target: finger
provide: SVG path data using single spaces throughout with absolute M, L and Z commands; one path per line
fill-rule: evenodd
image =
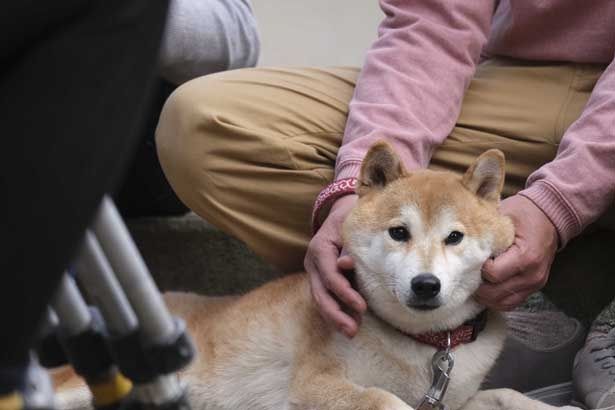
M 309 276 L 313 297 L 320 311 L 324 318 L 332 323 L 332 324 L 349 338 L 353 337 L 358 332 L 358 323 L 352 317 L 341 310 L 340 306 L 337 302 L 327 291 L 323 285 L 318 274 L 314 273 L 310 273 Z
M 503 311 L 510 311 L 515 309 L 526 301 L 529 295 L 534 291 L 527 289 L 516 294 L 508 296 L 509 297 L 505 298 L 500 302 L 498 310 Z
M 489 301 L 490 304 L 497 304 L 503 299 L 509 296 L 517 293 L 528 288 L 528 285 L 517 281 L 511 282 L 516 277 L 504 283 L 500 284 L 494 284 L 486 283 L 480 286 L 476 292 L 475 296 L 485 301 Z
M 346 305 L 358 313 L 364 313 L 367 307 L 366 303 L 362 296 L 353 288 L 341 272 L 335 272 L 327 279 L 330 286 L 328 289 Z
M 493 283 L 501 283 L 514 276 L 519 274 L 522 270 L 522 266 L 520 264 L 520 250 L 517 245 L 513 244 L 509 249 L 494 259 L 489 259 L 483 264 L 482 271 L 482 277 L 487 281 Z
M 483 283 L 476 292 L 477 296 L 481 297 L 482 299 L 489 300 L 495 303 L 500 300 L 513 294 L 526 290 L 528 290 L 532 292 L 540 290 L 546 283 L 548 276 L 539 270 L 540 271 L 534 271 L 528 274 L 523 274 L 514 276 L 501 283 L 497 283 L 495 284 L 487 282 Z
M 515 277 L 506 282 L 499 284 L 484 283 L 484 284 L 480 286 L 475 295 L 480 301 L 486 302 L 491 306 L 497 305 L 502 299 L 515 294 L 527 287 L 527 284 L 521 284 L 518 280 L 512 281 L 517 278 Z
M 493 271 L 494 258 L 490 258 L 482 265 L 481 270 L 481 275 L 483 280 L 490 283 L 497 283 L 498 279 L 493 276 L 492 269 Z
M 346 270 L 346 271 L 355 269 L 354 268 L 354 261 L 350 255 L 343 255 L 338 258 L 337 263 L 338 268 L 342 270 Z
M 503 298 L 499 299 L 486 298 L 476 295 L 473 298 L 480 304 L 497 311 L 507 311 L 512 310 L 524 303 L 527 298 L 530 294 L 534 293 L 534 290 L 527 288 L 529 289 L 523 289 L 511 294 L 510 294 Z
M 360 314 L 364 313 L 367 309 L 367 304 L 365 300 L 355 289 L 351 287 L 353 294 L 351 297 L 355 300 L 352 307 L 356 312 Z M 338 268 L 342 271 L 350 271 L 354 269 L 354 262 L 351 256 L 346 254 L 337 259 L 337 264 Z
M 360 327 L 362 322 L 362 313 L 355 311 L 350 311 L 349 313 L 355 321 L 357 323 L 357 327 Z
M 313 259 L 313 263 L 316 270 L 320 275 L 324 287 L 334 293 L 341 301 L 352 309 L 362 313 L 366 308 L 366 303 L 357 291 L 353 289 L 347 278 L 338 270 L 337 263 L 337 257 L 338 253 L 337 249 L 333 246 L 320 251 Z
M 495 285 L 491 284 L 485 284 L 481 286 L 474 296 L 476 301 L 490 308 L 501 311 L 511 310 L 525 301 L 528 296 L 538 290 L 536 285 L 529 284 L 515 280 L 521 277 L 516 277 L 504 283 Z
M 479 297 L 475 297 L 476 301 L 481 304 L 491 309 L 498 311 L 510 311 L 515 309 L 526 301 L 529 295 L 531 295 L 534 291 L 530 289 L 525 289 L 499 300 L 495 301 L 488 300 L 484 300 Z
M 367 310 L 367 304 L 365 300 L 360 293 L 358 293 L 355 289 L 351 287 L 352 291 L 357 295 L 351 296 L 356 299 L 352 306 L 353 310 L 359 314 L 359 316 Z M 342 271 L 350 271 L 354 269 L 354 262 L 352 258 L 347 254 L 340 257 L 337 261 L 338 268 Z M 358 295 L 358 298 L 355 297 Z

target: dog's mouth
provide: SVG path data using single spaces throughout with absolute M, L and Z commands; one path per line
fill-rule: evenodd
M 408 303 L 407 305 L 409 308 L 421 311 L 431 311 L 436 309 L 440 307 L 441 305 L 440 303 L 433 301 L 435 302 L 422 302 Z

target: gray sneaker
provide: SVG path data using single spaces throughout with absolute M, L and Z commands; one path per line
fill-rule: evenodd
M 515 311 L 506 314 L 509 331 L 509 336 L 506 341 L 503 352 L 483 384 L 483 389 L 510 388 L 521 392 L 525 392 L 570 381 L 575 354 L 584 346 L 586 332 L 580 322 L 558 311 L 541 311 L 537 312 Z
M 573 370 L 573 381 L 576 399 L 584 403 L 590 409 L 608 408 L 615 407 L 615 327 L 607 332 L 596 329 L 589 333 L 585 346 L 576 354 Z

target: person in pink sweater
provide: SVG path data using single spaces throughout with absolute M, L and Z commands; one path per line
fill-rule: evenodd
M 483 265 L 484 284 L 475 297 L 486 307 L 510 311 L 547 283 L 555 254 L 599 219 L 608 220 L 615 197 L 615 4 L 614 0 L 592 0 L 581 3 L 575 0 L 379 0 L 385 16 L 361 69 L 251 69 L 205 77 L 185 84 L 168 100 L 158 127 L 159 154 L 165 173 L 181 199 L 199 215 L 246 242 L 259 255 L 283 270 L 299 269 L 307 248 L 304 265 L 311 278 L 314 297 L 322 313 L 351 338 L 357 331 L 360 315 L 368 306 L 342 272 L 352 269 L 352 260 L 343 254 L 340 225 L 356 200 L 354 192 L 363 156 L 373 143 L 384 139 L 394 146 L 409 171 L 427 167 L 462 172 L 476 155 L 489 148 L 500 148 L 507 155 L 507 180 L 501 212 L 513 218 L 517 236 L 510 250 Z M 615 387 L 582 393 L 590 406 L 615 404 Z M 615 332 L 598 336 L 615 342 Z M 607 229 L 615 229 L 615 224 L 599 221 Z M 311 213 L 313 237 L 307 223 Z M 615 361 L 615 350 L 606 356 Z
M 363 156 L 375 140 L 386 139 L 395 146 L 408 170 L 427 167 L 434 151 L 450 134 L 460 113 L 463 99 L 481 56 L 502 56 L 531 61 L 593 63 L 608 65 L 595 86 L 581 114 L 563 134 L 554 159 L 535 170 L 528 178 L 524 189 L 503 202 L 502 211 L 515 219 L 518 239 L 511 250 L 484 268 L 486 278 L 499 286 L 482 288 L 479 299 L 496 308 L 510 308 L 519 304 L 531 293 L 544 285 L 555 251 L 604 214 L 615 198 L 615 28 L 611 23 L 615 17 L 615 3 L 608 1 L 593 1 L 580 9 L 575 1 L 501 1 L 495 11 L 493 1 L 460 2 L 456 1 L 431 2 L 395 1 L 380 1 L 387 17 L 379 29 L 379 38 L 368 53 L 352 100 L 343 141 L 337 157 L 334 179 L 357 178 Z M 523 272 L 526 280 L 511 280 Z

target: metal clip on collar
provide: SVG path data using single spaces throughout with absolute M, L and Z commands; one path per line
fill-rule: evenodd
M 434 355 L 432 359 L 433 380 L 430 389 L 415 410 L 447 410 L 447 407 L 441 402 L 444 396 L 448 387 L 450 376 L 454 363 L 454 358 L 451 352 L 451 333 L 447 332 L 447 345 L 446 349 L 437 351 Z

